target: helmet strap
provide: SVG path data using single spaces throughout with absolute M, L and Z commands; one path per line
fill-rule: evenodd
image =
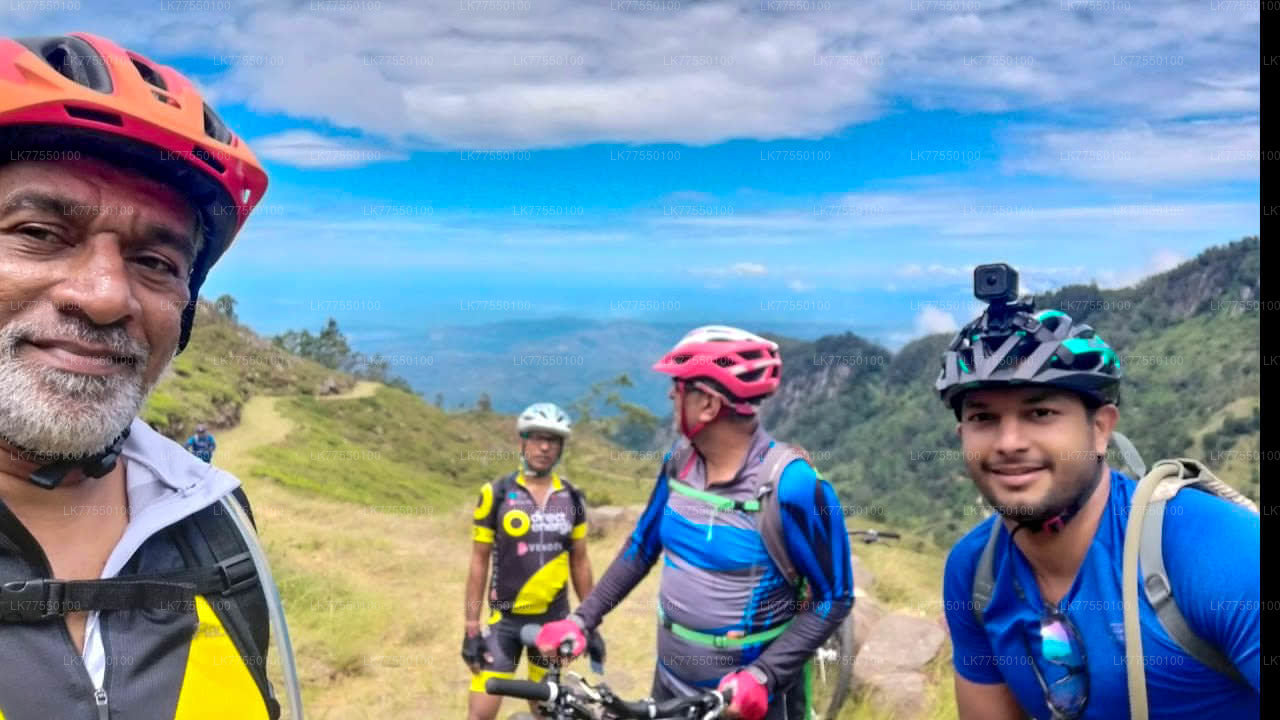
M 682 380 L 677 380 L 675 384 L 678 410 L 679 416 L 679 424 L 682 435 L 691 441 L 709 422 L 703 422 L 690 427 L 684 409 L 686 393 L 686 383 Z
M 74 459 L 57 461 L 43 465 L 33 470 L 28 479 L 34 484 L 46 490 L 52 490 L 58 487 L 73 470 L 80 469 L 87 478 L 101 478 L 113 470 L 120 456 L 122 447 L 130 432 L 129 428 L 125 428 L 121 434 L 99 453 Z

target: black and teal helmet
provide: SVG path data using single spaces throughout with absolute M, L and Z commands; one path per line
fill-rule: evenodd
M 992 318 L 990 309 L 961 330 L 943 355 L 941 372 L 934 386 L 942 398 L 958 415 L 960 399 L 966 391 L 982 388 L 1030 385 L 1048 385 L 1081 393 L 1090 407 L 1119 402 L 1119 382 L 1123 375 L 1119 356 L 1089 325 L 1075 322 L 1067 313 L 1056 310 L 1034 311 L 1033 303 L 1021 305 L 1006 317 Z

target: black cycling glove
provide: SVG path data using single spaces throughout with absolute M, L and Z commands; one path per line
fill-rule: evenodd
M 588 634 L 587 643 L 587 650 L 590 662 L 591 668 L 596 674 L 604 674 L 603 666 L 606 655 L 606 649 L 604 640 L 598 629 L 594 629 Z
M 474 635 L 464 635 L 461 653 L 462 658 L 468 666 L 483 666 L 485 647 L 484 638 L 478 633 Z

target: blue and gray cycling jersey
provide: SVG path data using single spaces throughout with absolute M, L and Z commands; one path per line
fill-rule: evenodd
M 646 509 L 620 553 L 576 612 L 590 629 L 596 627 L 607 612 L 617 606 L 663 555 L 659 603 L 668 620 L 693 630 L 714 635 L 740 636 L 763 632 L 793 621 L 774 641 L 737 648 L 716 648 L 686 641 L 661 624 L 658 629 L 658 681 L 681 696 L 715 687 L 723 676 L 752 663 L 770 676 L 771 689 L 784 689 L 798 679 L 804 663 L 845 618 L 853 606 L 853 584 L 848 537 L 834 490 L 805 461 L 795 460 L 784 469 L 778 486 L 783 533 L 792 563 L 809 586 L 809 597 L 803 604 L 769 555 L 757 528 L 759 512 L 717 511 L 705 502 L 671 491 L 665 461 Z M 743 466 L 731 483 L 706 487 L 705 463 L 696 452 L 679 479 L 686 485 L 734 500 L 753 500 L 762 461 L 774 439 L 758 428 Z
M 213 453 L 216 448 L 216 442 L 212 434 L 207 434 L 202 437 L 199 435 L 192 435 L 187 441 L 185 447 L 195 455 L 206 462 L 210 462 Z

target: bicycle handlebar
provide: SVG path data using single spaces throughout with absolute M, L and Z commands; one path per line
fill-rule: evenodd
M 658 702 L 651 699 L 626 701 L 615 696 L 604 685 L 597 688 L 601 698 L 597 699 L 575 691 L 571 688 L 548 682 L 535 683 L 531 681 L 500 678 L 489 678 L 485 684 L 486 694 L 506 696 L 539 702 L 554 702 L 559 698 L 567 695 L 566 700 L 577 700 L 568 704 L 576 708 L 581 707 L 584 702 L 597 702 L 619 720 L 642 720 L 686 717 L 689 709 L 701 713 L 720 710 L 728 706 L 732 698 L 732 692 L 711 691 L 695 696 Z
M 553 664 L 543 682 L 539 682 L 502 678 L 489 678 L 485 684 L 485 693 L 492 695 L 499 695 L 552 704 L 572 714 L 562 717 L 594 718 L 598 716 L 589 707 L 596 704 L 609 713 L 608 717 L 624 720 L 653 720 L 695 717 L 716 718 L 732 701 L 732 692 L 709 691 L 693 697 L 677 698 L 661 702 L 648 698 L 637 701 L 625 701 L 618 697 L 603 683 L 593 686 L 575 673 L 569 673 L 581 684 L 582 690 L 561 684 L 559 680 L 560 668 Z M 520 639 L 526 646 L 534 647 L 540 625 L 528 624 L 520 629 Z M 562 663 L 572 657 L 572 641 L 565 639 L 556 650 Z
M 848 535 L 862 535 L 866 537 L 865 542 L 869 543 L 881 538 L 894 539 L 901 539 L 900 533 L 889 531 L 881 531 L 873 529 L 858 529 L 848 531 Z
M 492 695 L 499 695 L 541 702 L 552 701 L 556 693 L 554 689 L 558 687 L 547 683 L 536 683 L 531 681 L 502 678 L 489 678 L 484 685 L 486 693 Z

